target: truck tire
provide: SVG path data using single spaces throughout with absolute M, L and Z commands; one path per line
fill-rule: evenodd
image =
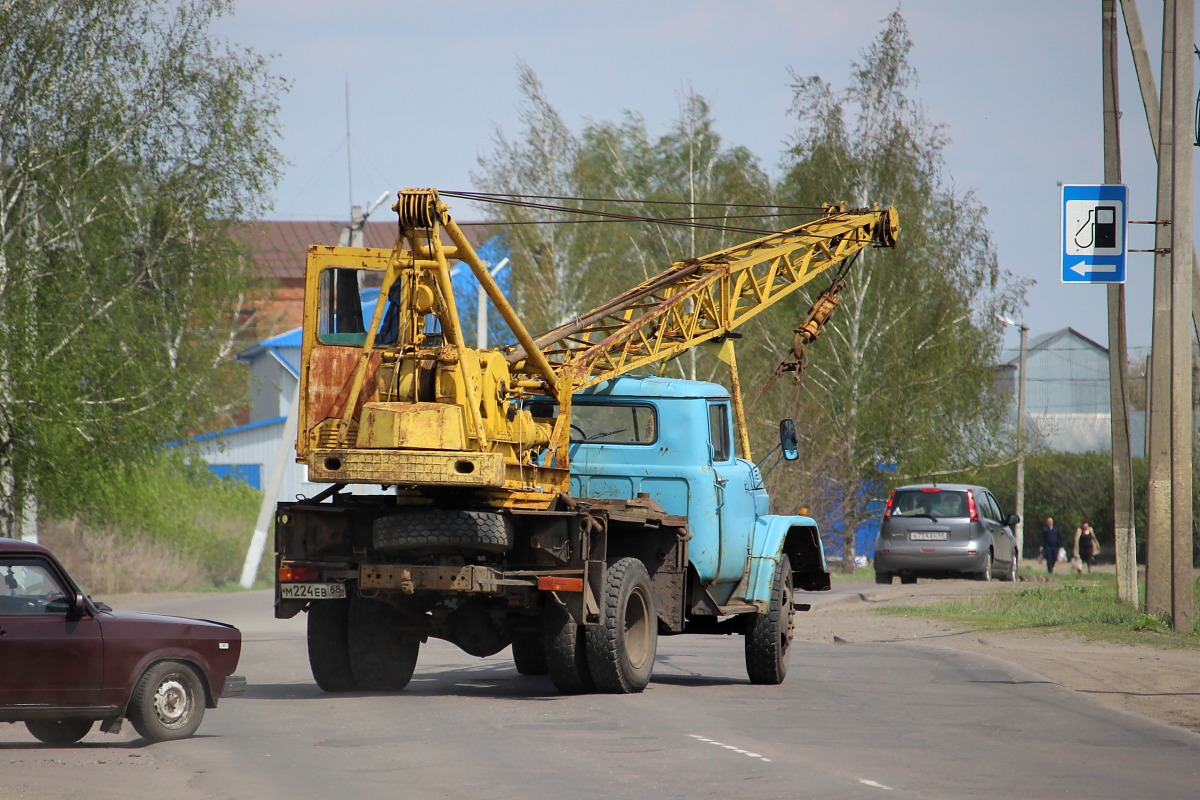
M 396 614 L 390 607 L 366 598 L 356 596 L 350 600 L 347 631 L 349 660 L 356 685 L 361 691 L 400 691 L 408 685 L 414 672 L 420 646 L 420 639 L 403 637 L 395 628 Z
M 586 627 L 588 666 L 596 688 L 603 692 L 622 694 L 641 692 L 649 682 L 653 669 L 657 643 L 657 615 L 654 607 L 652 586 L 645 566 L 638 558 L 624 557 L 607 566 L 600 625 Z
M 745 653 L 747 670 L 751 683 L 761 685 L 774 685 L 782 683 L 787 674 L 793 626 L 792 593 L 793 589 L 791 565 L 787 555 L 783 553 L 777 565 L 772 583 L 771 597 L 768 612 L 750 615 L 749 625 L 745 635 Z
M 129 702 L 128 718 L 139 735 L 153 743 L 189 738 L 199 726 L 204 716 L 206 697 L 200 678 L 192 667 L 180 662 L 164 661 L 151 666 L 138 681 Z
M 41 742 L 57 746 L 64 746 L 76 743 L 89 733 L 94 725 L 94 721 L 90 719 L 68 718 L 66 719 L 34 719 L 25 721 L 25 725 L 30 733 Z
M 513 640 L 511 646 L 514 663 L 519 675 L 545 675 L 548 670 L 544 642 L 538 637 L 523 637 Z
M 548 600 L 544 614 L 544 653 L 547 670 L 553 684 L 562 694 L 579 694 L 593 692 L 595 687 L 588 668 L 586 652 L 585 636 L 581 626 L 572 619 L 566 608 Z
M 373 524 L 373 543 L 376 550 L 382 553 L 394 553 L 414 550 L 453 551 L 469 550 L 493 553 L 507 552 L 512 546 L 512 524 L 505 515 L 496 512 L 474 511 L 454 509 L 423 509 L 409 510 L 378 518 Z
M 311 601 L 308 608 L 307 633 L 308 654 L 311 672 L 316 683 L 325 692 L 350 692 L 358 689 L 351 667 L 348 640 L 348 625 L 349 599 Z

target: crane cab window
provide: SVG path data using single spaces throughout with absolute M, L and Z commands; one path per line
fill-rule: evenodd
M 383 276 L 381 271 L 334 267 L 323 270 L 319 279 L 318 336 L 321 343 L 362 347 L 366 339 L 366 331 L 374 313 Z M 375 340 L 377 347 L 396 343 L 398 330 L 398 304 L 400 285 L 398 280 L 390 292 Z
M 715 403 L 708 406 L 710 443 L 713 450 L 713 462 L 725 462 L 732 459 L 732 439 L 728 405 L 724 403 Z

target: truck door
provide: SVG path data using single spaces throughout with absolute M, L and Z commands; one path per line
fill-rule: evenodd
M 746 463 L 737 459 L 733 443 L 731 409 L 728 401 L 710 401 L 708 405 L 709 448 L 716 487 L 719 527 L 719 562 L 716 584 L 735 584 L 740 581 L 749 561 L 750 545 L 756 516 L 751 484 L 752 480 L 751 469 Z M 724 601 L 723 597 L 717 596 L 718 601 Z

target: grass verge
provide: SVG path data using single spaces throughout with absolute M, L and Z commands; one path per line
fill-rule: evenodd
M 1074 576 L 1011 591 L 999 591 L 980 596 L 921 606 L 892 606 L 878 609 L 878 613 L 887 615 L 933 617 L 962 625 L 972 630 L 986 632 L 1008 631 L 1072 633 L 1093 641 L 1160 646 L 1170 648 L 1200 650 L 1200 620 L 1196 621 L 1190 633 L 1176 633 L 1163 621 L 1117 599 L 1115 576 L 1098 573 L 1084 575 Z M 1200 581 L 1194 587 L 1196 607 L 1200 608 Z

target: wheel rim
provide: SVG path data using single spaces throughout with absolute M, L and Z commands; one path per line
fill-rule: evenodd
M 177 727 L 186 722 L 191 706 L 191 700 L 186 686 L 176 677 L 172 676 L 160 684 L 155 694 L 154 701 L 154 711 L 158 720 L 166 727 Z
M 647 602 L 641 592 L 633 592 L 630 596 L 626 611 L 624 625 L 624 632 L 625 650 L 631 667 L 637 669 L 644 665 L 648 657 L 650 633 Z

